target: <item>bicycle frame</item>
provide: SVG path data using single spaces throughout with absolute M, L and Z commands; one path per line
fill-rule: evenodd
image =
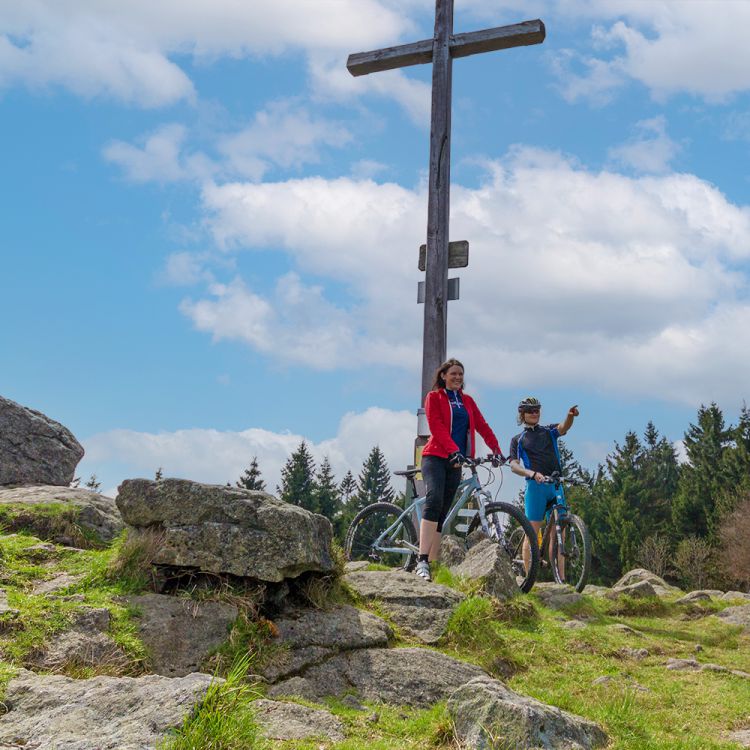
M 471 499 L 476 497 L 481 526 L 485 533 L 488 531 L 488 524 L 484 509 L 486 501 L 490 500 L 491 496 L 483 488 L 477 474 L 476 466 L 470 466 L 471 476 L 461 481 L 458 486 L 453 504 L 444 521 L 444 528 L 449 526 Z M 399 553 L 403 554 L 418 553 L 418 547 L 404 540 L 399 547 L 382 546 L 382 541 L 387 540 L 404 518 L 413 513 L 416 517 L 418 531 L 423 517 L 423 508 L 426 501 L 426 496 L 420 496 L 413 501 L 399 516 L 394 522 L 377 537 L 372 546 L 380 552 L 387 553 Z
M 557 549 L 564 558 L 567 554 L 565 550 L 560 522 L 560 518 L 566 515 L 568 511 L 568 507 L 563 502 L 564 498 L 561 489 L 562 484 L 559 480 L 554 482 L 556 495 L 554 503 L 549 506 L 545 514 L 545 528 L 543 534 L 542 542 L 540 546 L 540 564 L 545 565 L 543 550 L 547 549 L 550 541 L 551 529 L 554 527 L 557 540 Z

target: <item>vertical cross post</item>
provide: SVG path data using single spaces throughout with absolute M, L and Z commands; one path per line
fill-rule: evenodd
M 425 295 L 421 392 L 423 401 L 430 388 L 433 374 L 446 357 L 447 345 L 448 263 L 450 191 L 451 107 L 452 81 L 452 60 L 450 44 L 453 33 L 454 0 L 437 0 L 432 58 L 432 109 L 430 143 L 427 242 L 425 265 Z
M 512 25 L 453 35 L 454 0 L 436 0 L 435 30 L 433 39 L 349 55 L 346 68 L 355 76 L 426 63 L 433 63 L 429 180 L 422 375 L 422 401 L 430 389 L 433 373 L 446 358 L 449 248 L 450 174 L 452 63 L 453 58 L 544 42 L 546 31 L 541 19 Z

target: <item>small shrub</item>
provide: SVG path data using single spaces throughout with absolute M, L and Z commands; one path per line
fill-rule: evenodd
M 721 522 L 719 536 L 721 541 L 718 556 L 718 562 L 719 568 L 725 579 L 736 586 L 746 589 L 750 586 L 750 546 L 747 542 L 750 537 L 750 498 L 746 498 Z
M 713 550 L 706 540 L 695 536 L 690 536 L 680 541 L 674 554 L 674 575 L 685 588 L 693 590 L 706 588 L 714 573 Z
M 639 547 L 636 556 L 636 561 L 637 565 L 650 571 L 662 578 L 669 574 L 672 557 L 672 549 L 668 538 L 661 534 L 657 533 L 645 539 Z

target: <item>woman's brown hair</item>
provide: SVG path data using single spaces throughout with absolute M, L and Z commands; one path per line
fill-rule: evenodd
M 432 386 L 432 390 L 440 390 L 446 387 L 444 375 L 450 368 L 457 365 L 461 367 L 463 372 L 465 369 L 462 363 L 458 360 L 454 358 L 450 358 L 437 369 Z

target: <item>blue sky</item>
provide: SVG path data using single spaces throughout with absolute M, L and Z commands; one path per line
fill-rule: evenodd
M 417 250 L 425 238 L 430 66 L 352 78 L 345 69 L 347 54 L 431 37 L 433 0 L 278 0 L 274 3 L 188 0 L 112 5 L 85 0 L 0 3 L 0 121 L 3 199 L 0 394 L 66 423 L 87 449 L 78 474 L 97 474 L 109 492 L 123 479 L 156 471 L 215 483 L 235 479 L 254 454 L 272 487 L 289 452 L 305 437 L 318 460 L 328 454 L 339 479 L 349 467 L 356 473 L 371 446 L 379 442 L 394 470 L 410 460 L 419 397 L 422 308 L 416 304 Z M 454 66 L 452 238 L 471 241 L 470 266 L 460 271 L 462 299 L 449 306 L 449 354 L 465 361 L 467 384 L 505 447 L 514 431 L 515 403 L 529 392 L 541 397 L 547 421 L 557 421 L 574 402 L 582 413 L 567 441 L 584 464 L 594 467 L 629 429 L 641 432 L 649 418 L 676 442 L 701 404 L 715 399 L 733 421 L 745 397 L 750 345 L 749 266 L 750 53 L 741 35 L 750 21 L 750 3 L 728 0 L 505 2 L 456 0 L 456 33 L 541 17 L 548 28 L 545 44 L 457 60 Z

